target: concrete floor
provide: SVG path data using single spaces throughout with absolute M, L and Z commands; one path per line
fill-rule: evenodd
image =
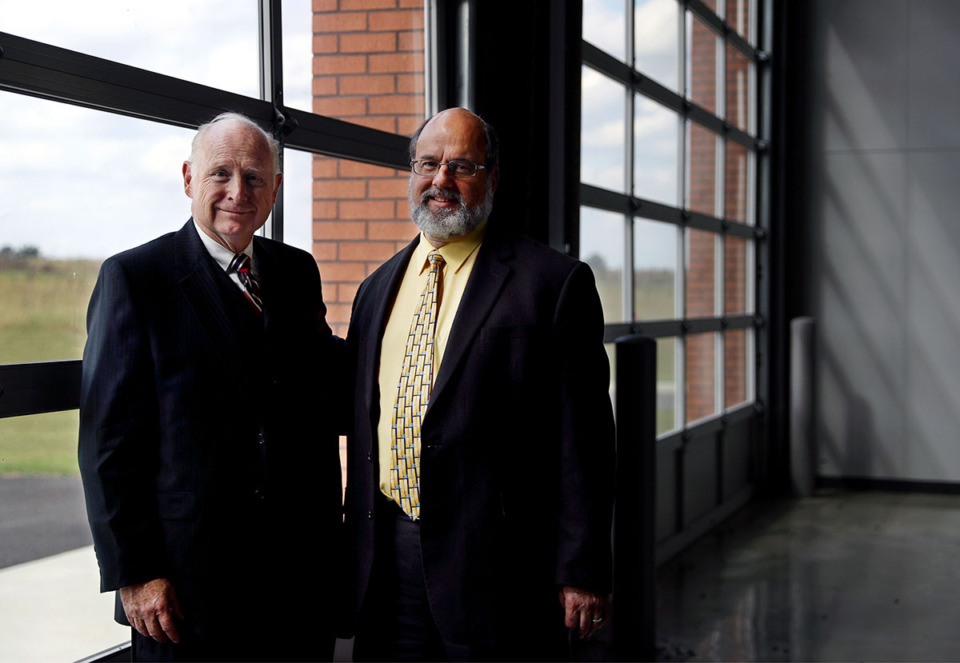
M 755 503 L 658 570 L 658 661 L 960 661 L 960 625 L 957 613 L 960 591 L 960 496 L 830 491 L 820 491 L 810 498 L 774 503 Z
M 822 491 L 811 498 L 752 505 L 658 569 L 658 661 L 960 661 L 960 630 L 955 609 L 960 591 L 960 496 Z M 98 594 L 96 563 L 90 546 L 71 550 L 88 540 L 72 522 L 63 538 L 50 536 L 61 517 L 76 521 L 75 503 L 78 486 L 61 481 L 46 485 L 4 480 L 0 484 L 0 548 L 6 548 L 0 560 L 0 608 L 0 661 L 76 660 L 125 640 L 128 632 L 112 622 L 112 596 Z M 602 637 L 577 649 L 577 660 L 609 660 L 612 656 Z M 24 502 L 14 509 L 9 500 L 15 493 L 30 502 L 36 493 L 59 498 L 35 503 L 31 513 L 23 513 Z M 349 641 L 338 641 L 337 660 L 349 660 Z M 25 547 L 24 538 L 41 542 Z M 20 558 L 44 558 L 20 564 Z M 47 534 L 36 538 L 34 528 Z

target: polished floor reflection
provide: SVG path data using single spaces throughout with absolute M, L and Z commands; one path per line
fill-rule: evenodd
M 809 498 L 772 503 L 756 503 L 662 566 L 658 572 L 658 661 L 960 661 L 960 624 L 957 607 L 960 602 L 960 496 L 822 490 Z

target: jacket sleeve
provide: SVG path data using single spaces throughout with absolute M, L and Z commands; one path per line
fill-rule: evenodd
M 101 572 L 101 592 L 164 576 L 166 571 L 152 472 L 155 468 L 159 435 L 156 397 L 149 341 L 137 309 L 146 303 L 135 301 L 127 272 L 117 259 L 109 259 L 102 267 L 88 309 L 88 339 L 84 350 L 80 407 L 79 461 L 88 515 Z
M 579 263 L 570 273 L 559 297 L 554 319 L 553 338 L 559 388 L 560 475 L 557 522 L 558 540 L 556 578 L 558 585 L 568 585 L 601 594 L 611 591 L 612 573 L 611 536 L 615 470 L 615 429 L 609 390 L 609 363 L 603 344 L 603 315 L 592 272 L 584 263 Z

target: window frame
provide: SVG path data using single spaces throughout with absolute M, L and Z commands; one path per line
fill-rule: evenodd
M 259 0 L 260 98 L 256 99 L 0 31 L 0 92 L 14 93 L 175 126 L 194 129 L 225 110 L 243 113 L 271 130 L 283 147 L 392 168 L 407 169 L 409 138 L 284 106 L 281 18 L 281 0 Z M 79 406 L 80 359 L 59 361 L 0 364 L 0 418 L 75 409 Z M 261 232 L 266 236 L 283 241 L 283 182 L 270 221 Z M 438 0 L 428 0 L 424 9 L 435 13 Z
M 699 20 L 717 34 L 717 113 L 725 113 L 726 47 L 733 46 L 751 62 L 749 81 L 755 92 L 750 124 L 758 130 L 751 134 L 677 93 L 587 41 L 582 41 L 583 65 L 621 85 L 625 91 L 626 117 L 626 181 L 627 195 L 581 182 L 580 201 L 582 206 L 624 215 L 623 316 L 628 322 L 606 324 L 604 340 L 609 343 L 630 334 L 643 334 L 657 339 L 675 337 L 677 382 L 675 410 L 679 419 L 674 429 L 659 438 L 660 442 L 678 444 L 701 424 L 701 420 L 684 422 L 685 406 L 681 381 L 684 371 L 684 340 L 691 335 L 716 332 L 719 346 L 715 358 L 715 389 L 716 413 L 704 419 L 740 420 L 751 416 L 763 396 L 756 390 L 760 382 L 757 372 L 762 364 L 758 337 L 765 324 L 764 306 L 757 296 L 760 290 L 756 275 L 762 271 L 760 248 L 767 236 L 768 216 L 763 205 L 768 196 L 762 189 L 761 169 L 767 157 L 769 141 L 763 137 L 762 105 L 767 93 L 761 89 L 761 69 L 768 60 L 766 53 L 750 43 L 700 0 L 677 0 L 680 55 L 679 72 L 686 77 L 687 20 Z M 641 95 L 675 113 L 680 123 L 680 181 L 684 183 L 687 155 L 685 143 L 690 123 L 717 136 L 717 178 L 724 177 L 728 141 L 745 147 L 748 155 L 748 200 L 754 222 L 725 219 L 725 200 L 717 200 L 715 215 L 688 210 L 682 190 L 678 206 L 667 205 L 633 195 L 633 119 L 635 95 Z M 683 254 L 688 229 L 713 233 L 719 238 L 715 268 L 718 305 L 713 316 L 686 317 L 679 306 L 677 318 L 639 321 L 634 312 L 633 273 L 633 226 L 636 219 L 664 222 L 676 227 L 681 238 L 679 252 Z M 747 239 L 753 271 L 747 296 L 754 310 L 740 314 L 724 314 L 722 304 L 725 243 L 727 237 Z M 752 356 L 747 373 L 747 400 L 730 408 L 725 407 L 723 388 L 724 370 L 723 331 L 748 329 L 748 355 Z M 626 0 L 627 57 L 633 59 L 634 1 Z M 684 264 L 677 264 L 678 298 L 683 291 Z M 687 90 L 686 80 L 681 80 L 678 89 Z M 717 191 L 721 196 L 725 187 L 718 185 Z M 761 27 L 754 17 L 755 32 Z

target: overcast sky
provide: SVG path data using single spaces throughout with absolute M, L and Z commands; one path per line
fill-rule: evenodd
M 9 93 L 0 93 L 0 233 L 0 246 L 37 246 L 45 256 L 102 258 L 178 228 L 190 217 L 189 200 L 183 192 L 181 167 L 189 152 L 193 131 Z M 78 2 L 71 0 L 2 1 L 2 31 L 254 97 L 258 95 L 258 23 L 256 3 L 231 0 L 165 0 L 161 3 L 113 0 Z M 284 0 L 286 101 L 290 106 L 310 108 L 311 37 L 310 0 Z M 311 170 L 309 154 L 287 156 L 287 225 L 309 216 Z M 309 246 L 309 220 L 288 228 L 288 242 Z
M 0 246 L 37 246 L 45 256 L 102 258 L 180 227 L 189 216 L 189 199 L 183 194 L 181 164 L 187 158 L 193 131 L 8 93 L 0 93 L 0 242 Z M 2 31 L 250 96 L 258 96 L 257 23 L 256 2 L 229 0 L 165 0 L 161 3 L 132 0 L 34 0 L 27 2 L 2 1 Z M 624 117 L 622 89 L 588 69 L 584 69 L 583 181 L 623 192 Z M 651 104 L 639 105 L 636 117 L 638 195 L 676 204 L 677 117 Z M 677 12 L 675 0 L 648 0 L 638 5 L 638 61 L 645 63 L 648 73 L 665 84 L 676 80 Z M 311 69 L 311 0 L 283 0 L 285 103 L 310 110 Z M 310 243 L 311 156 L 288 150 L 285 165 L 285 240 L 305 249 Z M 585 39 L 623 58 L 625 21 L 622 0 L 585 0 Z M 622 243 L 605 232 L 582 238 L 584 258 L 590 251 L 601 253 L 609 266 L 622 266 Z M 637 263 L 650 266 L 673 266 L 675 253 L 653 243 L 638 243 Z

